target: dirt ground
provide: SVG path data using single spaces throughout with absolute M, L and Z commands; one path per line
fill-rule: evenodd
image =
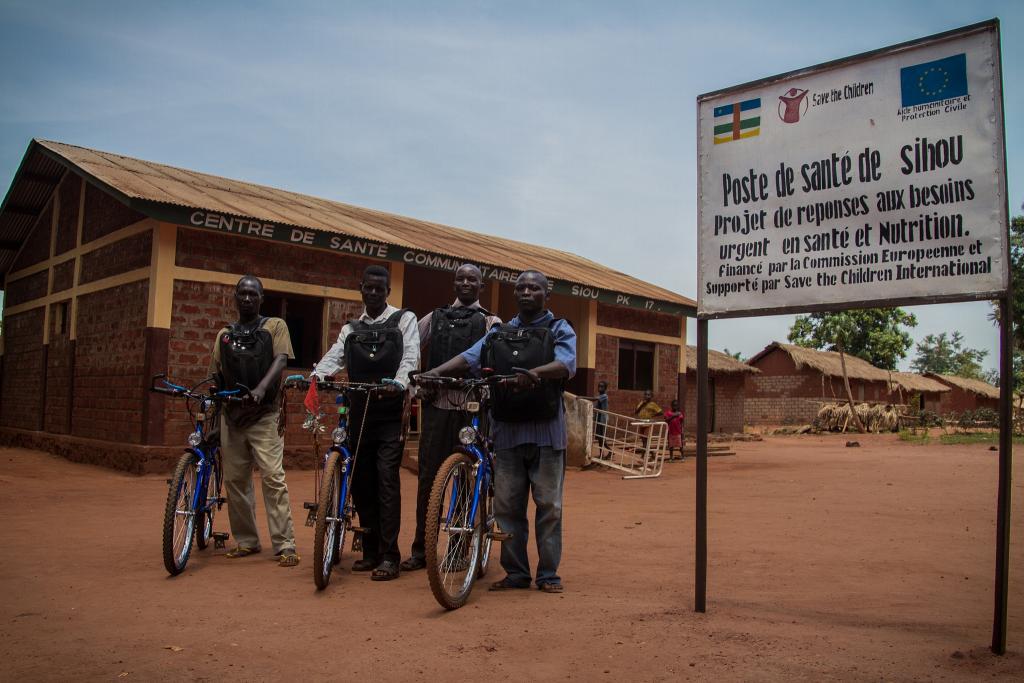
M 489 593 L 479 583 L 467 607 L 449 614 L 435 604 L 422 570 L 385 584 L 349 572 L 350 552 L 326 592 L 316 592 L 311 577 L 311 528 L 297 527 L 302 566 L 280 569 L 265 554 L 229 562 L 220 550 L 195 551 L 185 574 L 168 579 L 161 562 L 160 525 L 166 490 L 165 477 L 126 475 L 27 450 L 0 449 L 0 514 L 5 523 L 4 560 L 0 565 L 0 655 L 6 680 L 179 680 L 352 679 L 427 680 L 455 674 L 487 680 L 1023 680 L 1024 674 L 1024 497 L 1020 483 L 1014 484 L 1008 655 L 990 655 L 995 530 L 996 454 L 983 446 L 904 445 L 893 436 L 859 437 L 862 448 L 844 448 L 845 436 L 803 436 L 737 444 L 737 456 L 713 458 L 709 466 L 710 513 L 708 613 L 693 613 L 694 461 L 669 464 L 658 480 L 624 481 L 608 470 L 568 472 L 565 499 L 564 595 Z M 411 540 L 415 481 L 403 470 L 403 553 Z M 288 474 L 297 521 L 312 489 L 312 472 Z M 1024 481 L 1024 454 L 1018 453 L 1015 481 Z M 216 527 L 228 528 L 224 510 Z M 501 578 L 496 564 L 487 579 Z

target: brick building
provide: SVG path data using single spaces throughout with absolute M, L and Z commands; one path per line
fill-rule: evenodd
M 955 413 L 960 414 L 966 411 L 973 411 L 979 408 L 988 408 L 998 412 L 999 402 L 999 388 L 984 381 L 956 376 L 933 373 L 927 373 L 927 377 L 932 379 L 948 387 L 949 391 L 941 396 L 938 412 L 943 415 Z
M 759 370 L 727 354 L 709 349 L 708 367 L 709 383 L 709 421 L 708 428 L 710 432 L 737 433 L 743 432 L 745 423 L 746 379 L 749 375 L 760 374 Z M 697 425 L 697 383 L 696 379 L 697 365 L 697 348 L 689 345 L 687 352 L 684 412 L 685 410 L 685 429 L 688 434 L 695 433 Z
M 163 371 L 186 384 L 204 379 L 216 330 L 234 318 L 233 287 L 241 275 L 251 272 L 261 277 L 267 290 L 263 313 L 287 319 L 297 358 L 287 372 L 306 372 L 336 337 L 343 323 L 362 311 L 357 283 L 369 263 L 385 264 L 393 275 L 390 302 L 421 314 L 452 301 L 452 272 L 464 261 L 481 265 L 485 280 L 483 305 L 508 320 L 516 312 L 511 283 L 522 269 L 539 268 L 552 280 L 550 309 L 571 322 L 578 333 L 578 373 L 568 388 L 592 396 L 599 378 L 610 381 L 615 408 L 632 403 L 648 387 L 667 403 L 679 390 L 687 317 L 695 314 L 694 301 L 572 254 L 386 213 L 60 143 L 33 140 L 0 210 L 0 265 L 5 292 L 0 370 L 0 439 L 132 471 L 165 470 L 189 429 L 181 406 L 147 390 L 150 377 Z M 301 397 L 292 396 L 286 442 L 290 458 L 310 457 L 308 434 L 301 431 Z
M 910 404 L 916 401 L 916 407 L 921 410 L 927 410 L 938 414 L 942 414 L 941 405 L 944 396 L 950 392 L 950 387 L 928 376 L 915 373 L 903 372 L 892 372 L 892 376 L 895 383 L 889 399 L 900 404 Z

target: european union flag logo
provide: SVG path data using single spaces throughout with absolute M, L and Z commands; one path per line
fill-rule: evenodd
M 901 68 L 901 84 L 902 106 L 907 107 L 968 95 L 968 87 L 966 69 L 966 54 L 962 53 L 942 59 Z

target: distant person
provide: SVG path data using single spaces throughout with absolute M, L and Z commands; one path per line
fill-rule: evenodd
M 669 462 L 673 460 L 673 451 L 678 448 L 680 455 L 679 460 L 684 462 L 685 458 L 683 447 L 683 435 L 684 413 L 679 410 L 678 400 L 671 400 L 671 410 L 665 410 L 663 415 L 664 419 L 668 426 L 668 456 Z
M 261 280 L 248 274 L 236 283 L 234 297 L 239 320 L 218 332 L 212 352 L 210 371 L 222 389 L 231 390 L 240 385 L 250 389 L 246 403 L 227 403 L 222 411 L 220 436 L 230 529 L 238 545 L 225 553 L 228 559 L 242 558 L 262 552 L 256 522 L 252 471 L 254 463 L 261 473 L 263 497 L 274 554 L 282 567 L 296 566 L 300 560 L 295 547 L 295 536 L 283 463 L 283 439 L 278 429 L 280 406 L 281 371 L 286 367 L 287 359 L 294 357 L 287 325 L 283 319 L 259 315 L 264 294 Z
M 466 393 L 456 389 L 442 389 L 428 394 L 421 389 L 422 411 L 418 456 L 418 474 L 415 533 L 410 556 L 399 565 L 404 572 L 425 568 L 425 520 L 429 498 L 437 472 L 444 460 L 460 446 L 458 436 L 460 429 L 469 424 L 470 417 L 462 408 Z M 502 320 L 481 307 L 479 297 L 483 284 L 482 273 L 476 265 L 464 264 L 457 269 L 454 280 L 455 301 L 450 305 L 434 310 L 419 320 L 418 326 L 424 370 L 436 367 L 468 349 L 486 334 L 491 327 L 501 324 Z
M 634 413 L 639 419 L 647 421 L 660 420 L 663 412 L 659 405 L 653 401 L 653 392 L 649 389 L 644 391 L 642 400 L 637 403 Z M 648 438 L 648 432 L 640 435 L 641 444 L 643 449 L 647 450 Z
M 638 402 L 633 413 L 640 419 L 645 420 L 653 420 L 661 417 L 663 412 L 659 405 L 653 401 L 653 392 L 649 389 L 644 391 L 642 400 Z

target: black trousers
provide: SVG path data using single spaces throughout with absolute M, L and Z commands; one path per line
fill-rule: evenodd
M 425 521 L 429 497 L 439 467 L 455 450 L 459 446 L 458 435 L 459 430 L 470 423 L 470 416 L 463 411 L 442 409 L 429 405 L 424 405 L 423 410 L 418 453 L 418 477 L 416 519 L 416 529 L 411 551 L 412 557 L 425 558 Z
M 368 423 L 365 427 L 358 449 L 352 485 L 353 499 L 361 526 L 370 529 L 363 537 L 363 558 L 373 560 L 389 560 L 397 562 L 401 559 L 398 544 L 401 513 L 401 497 L 399 473 L 402 458 L 401 421 L 389 421 L 381 423 Z M 358 421 L 357 430 L 351 437 L 354 445 L 358 434 Z

